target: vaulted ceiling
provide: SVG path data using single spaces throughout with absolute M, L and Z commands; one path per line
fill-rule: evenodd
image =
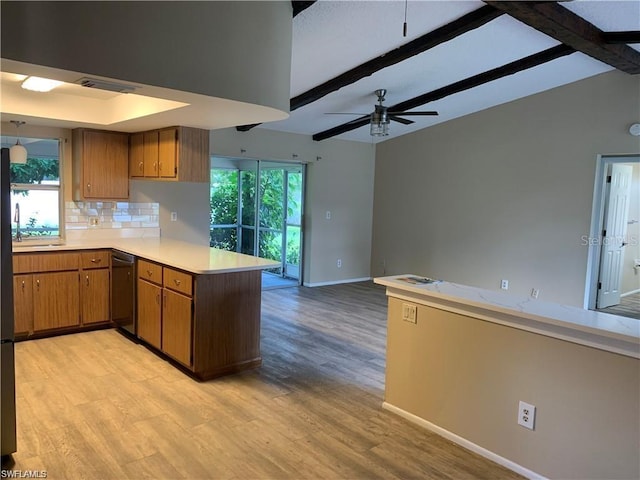
M 237 126 L 240 131 L 260 128 L 310 135 L 317 141 L 333 138 L 376 143 L 539 92 L 615 69 L 634 76 L 640 73 L 640 0 L 577 0 L 566 2 L 515 1 L 346 1 L 320 0 L 315 2 L 293 2 L 293 42 L 291 78 L 291 114 L 288 119 L 261 125 Z M 369 132 L 369 116 L 377 100 L 374 91 L 381 88 L 387 89 L 385 104 L 391 110 L 411 111 L 436 110 L 440 115 L 405 117 L 415 122 L 407 125 L 391 121 L 389 137 L 372 137 Z M 402 35 L 406 17 L 407 36 Z

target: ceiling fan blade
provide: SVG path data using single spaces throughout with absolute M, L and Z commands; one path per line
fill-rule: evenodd
M 434 116 L 438 115 L 438 112 L 434 111 L 427 111 L 405 112 L 399 112 L 391 111 L 387 113 L 390 115 L 417 116 Z
M 395 115 L 388 115 L 388 118 L 391 120 L 407 125 L 415 123 L 414 121 L 402 118 Z
M 371 115 L 367 113 L 362 113 L 344 112 L 326 112 L 323 114 L 334 115 L 358 115 L 360 116 Z

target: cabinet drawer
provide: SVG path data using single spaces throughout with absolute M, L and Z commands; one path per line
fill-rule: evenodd
M 106 250 L 101 250 L 99 251 L 91 251 L 81 252 L 80 256 L 81 267 L 82 269 L 105 268 L 109 267 L 110 256 L 110 252 Z
M 55 253 L 33 254 L 13 254 L 13 268 L 14 274 L 23 273 L 64 271 L 79 269 L 79 255 L 76 253 Z
M 143 260 L 138 260 L 138 277 L 140 278 L 159 285 L 162 285 L 162 266 L 154 263 Z
M 164 287 L 184 294 L 192 297 L 192 276 L 189 274 L 165 267 L 163 276 L 164 278 Z

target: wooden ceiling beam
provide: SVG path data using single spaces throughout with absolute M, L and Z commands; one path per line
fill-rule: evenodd
M 610 43 L 605 40 L 606 34 L 589 22 L 555 2 L 535 1 L 501 1 L 485 0 L 486 3 L 506 13 L 516 19 L 574 49 L 624 72 L 631 74 L 640 74 L 640 53 L 625 44 L 619 43 Z
M 389 107 L 388 111 L 406 111 L 443 98 L 522 71 L 548 62 L 575 52 L 573 48 L 562 44 L 557 46 L 493 69 L 440 88 Z M 313 140 L 320 141 L 361 127 L 369 123 L 369 115 L 313 135 Z
M 640 43 L 640 31 L 619 31 L 615 32 L 607 32 L 603 33 L 603 36 L 605 43 L 612 44 L 616 44 L 620 43 L 625 44 L 636 44 Z
M 315 3 L 316 3 L 316 0 L 310 1 L 296 1 L 292 0 L 291 2 L 293 10 L 293 16 L 294 18 L 300 13 L 311 6 Z
M 386 53 L 353 68 L 295 97 L 290 100 L 290 112 L 316 101 L 325 96 L 387 67 L 396 64 L 477 28 L 504 14 L 505 13 L 490 6 L 486 5 L 451 22 Z M 247 131 L 260 124 L 237 126 L 237 131 Z

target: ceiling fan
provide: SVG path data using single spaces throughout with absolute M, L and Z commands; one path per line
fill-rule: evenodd
M 339 113 L 350 115 L 362 115 L 360 116 L 370 115 L 370 134 L 373 136 L 385 136 L 389 134 L 388 127 L 391 120 L 407 125 L 414 123 L 414 121 L 400 117 L 400 115 L 405 116 L 434 116 L 439 114 L 435 111 L 389 111 L 387 107 L 383 105 L 387 91 L 386 89 L 378 89 L 373 93 L 377 96 L 378 104 L 374 106 L 374 110 L 371 114 L 357 113 Z

